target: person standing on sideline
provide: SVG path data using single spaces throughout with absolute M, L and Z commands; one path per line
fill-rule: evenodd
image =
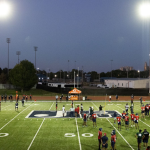
M 131 104 L 132 104 L 134 99 L 134 95 L 132 93 L 131 98 Z
M 101 139 L 102 146 L 102 150 L 107 150 L 108 144 L 108 136 L 107 138 L 106 133 L 104 133 L 104 135 Z
M 133 112 L 133 102 L 130 107 L 131 115 Z
M 57 111 L 58 105 L 56 101 L 56 113 Z
M 136 113 L 136 115 L 134 119 L 135 123 L 135 128 L 137 129 L 138 128 L 139 129 L 138 121 L 139 119 L 138 113 Z
M 148 133 L 146 129 L 145 128 L 143 134 L 144 136 L 143 141 L 144 147 L 147 147 L 148 145 L 149 135 L 149 131 Z
M 145 120 L 145 107 L 146 106 L 142 105 L 141 110 L 141 119 L 143 117 Z
M 118 95 L 116 93 L 116 102 L 118 99 Z
M 58 96 L 57 94 L 55 97 L 56 98 L 56 102 L 57 102 Z
M 125 125 L 126 131 L 128 129 L 129 131 L 129 118 L 128 114 L 126 114 L 125 119 Z
M 141 129 L 140 131 L 139 129 L 139 133 L 138 131 L 135 136 L 137 139 L 138 146 L 138 150 L 142 149 L 141 148 L 141 143 L 143 138 L 144 140 L 144 136 Z
M 135 126 L 134 123 L 135 115 L 133 111 L 131 115 L 130 113 L 131 119 L 131 127 Z
M 118 115 L 116 118 L 117 118 L 118 126 L 118 131 L 120 129 L 121 132 L 121 116 Z
M 72 107 L 70 109 L 70 117 L 73 117 L 74 109 L 72 104 Z
M 143 103 L 142 102 L 142 97 L 139 98 L 141 105 L 141 107 Z
M 87 117 L 85 112 L 83 118 L 83 123 L 82 127 L 87 126 L 86 121 L 87 123 Z
M 146 116 L 150 117 L 149 116 L 149 105 L 147 103 L 145 107 L 146 109 Z
M 102 132 L 102 128 L 99 128 L 98 135 L 99 146 L 99 150 L 101 150 L 101 149 L 100 146 L 101 148 L 101 144 Z
M 83 116 L 83 106 L 81 102 L 81 115 L 83 118 L 82 114 Z
M 64 117 L 65 111 L 65 105 L 63 105 L 62 110 L 63 117 Z
M 109 100 L 111 101 L 111 96 L 109 96 Z
M 24 106 L 24 99 L 22 99 L 22 106 Z
M 100 115 L 100 117 L 103 113 L 102 108 L 104 107 L 100 105 L 99 109 Z
M 114 115 L 114 125 L 116 122 L 117 112 L 115 110 Z
M 94 128 L 94 123 L 97 128 L 96 119 L 96 115 L 93 110 L 92 118 L 93 122 L 93 126 Z
M 128 103 L 125 105 L 126 113 L 128 113 L 128 109 L 129 107 Z
M 18 102 L 16 102 L 15 105 L 15 110 L 16 112 L 16 108 L 18 112 Z
M 112 131 L 111 136 L 111 150 L 115 150 L 115 145 L 116 139 L 114 133 Z

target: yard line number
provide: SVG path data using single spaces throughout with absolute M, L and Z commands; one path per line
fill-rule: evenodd
M 91 133 L 83 133 L 82 136 L 85 137 L 92 137 L 95 136 Z M 73 133 L 65 133 L 65 135 L 63 136 L 68 137 L 73 137 L 77 136 Z

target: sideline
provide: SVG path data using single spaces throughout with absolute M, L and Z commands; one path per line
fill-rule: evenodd
M 1 128 L 0 129 L 1 130 L 6 126 L 12 121 L 19 115 L 31 106 L 33 104 L 30 104 L 27 108 L 22 111 L 12 119 Z
M 133 148 L 122 135 L 116 128 L 114 126 L 109 120 L 110 119 L 106 118 L 109 123 L 114 127 L 112 128 L 115 128 L 115 129 L 124 140 L 132 150 L 135 150 Z
M 29 150 L 32 145 L 32 144 L 34 141 L 39 131 L 43 124 L 45 120 L 45 118 L 44 118 L 40 126 L 32 140 L 27 150 Z M 50 110 L 54 103 L 54 101 L 50 108 L 49 110 Z
M 78 136 L 78 138 L 80 150 L 82 150 L 80 139 L 78 127 L 77 121 L 77 117 L 76 119 L 75 117 L 77 130 Z

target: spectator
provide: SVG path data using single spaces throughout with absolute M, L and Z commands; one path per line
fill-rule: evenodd
M 108 144 L 108 136 L 107 138 L 106 133 L 104 133 L 104 135 L 101 140 L 102 146 L 102 150 L 107 150 Z
M 145 128 L 143 134 L 144 136 L 143 141 L 144 147 L 147 147 L 148 145 L 149 135 L 149 131 L 148 133 L 146 129 Z

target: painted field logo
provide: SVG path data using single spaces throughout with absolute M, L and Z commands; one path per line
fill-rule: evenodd
M 26 117 L 27 118 L 62 118 L 63 116 L 62 111 L 33 111 L 29 113 Z M 115 113 L 120 116 L 120 114 L 116 111 L 105 111 L 105 113 L 100 114 L 100 112 L 98 111 L 93 112 L 96 113 L 97 116 L 95 117 L 100 118 L 113 118 Z M 64 118 L 69 118 L 69 117 L 73 118 L 75 117 L 75 113 L 73 113 L 73 116 L 70 111 L 66 111 Z M 78 117 L 78 118 L 82 118 L 84 113 L 88 114 L 86 115 L 89 116 L 89 112 L 87 111 L 83 111 L 83 112 L 82 116 L 81 113 Z

